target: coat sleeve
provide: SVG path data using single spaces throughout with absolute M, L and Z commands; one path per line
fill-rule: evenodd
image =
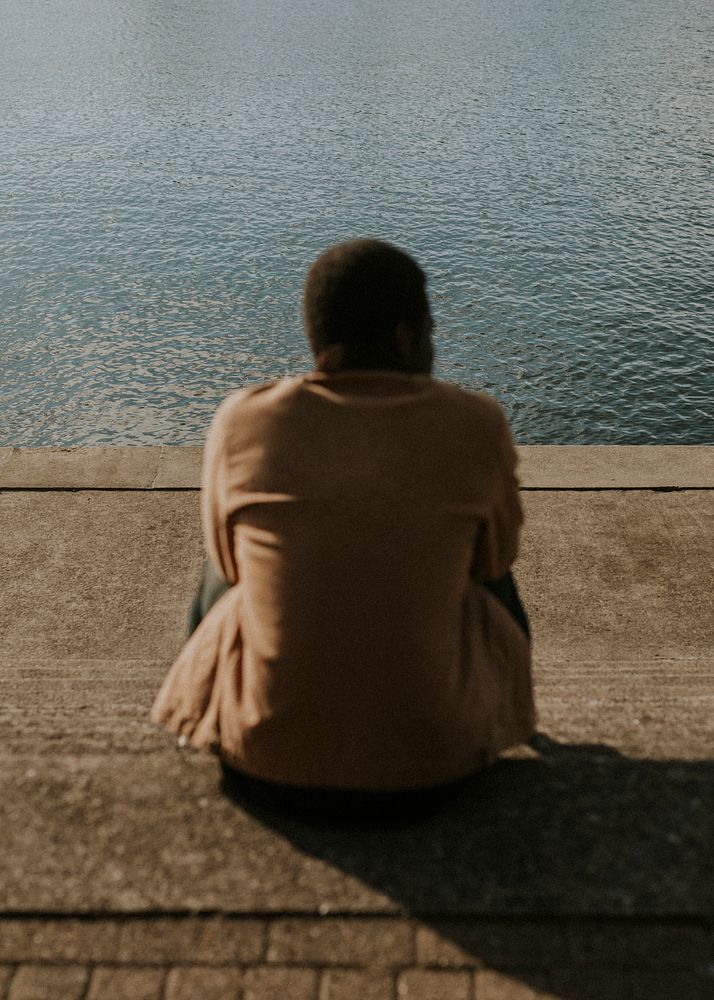
M 520 530 L 524 517 L 519 494 L 519 482 L 516 473 L 518 459 L 506 416 L 500 406 L 495 411 L 497 415 L 494 431 L 496 443 L 495 464 L 488 508 L 477 538 L 471 574 L 481 582 L 498 580 L 507 572 L 515 560 L 518 553 Z
M 231 503 L 230 428 L 228 401 L 224 401 L 215 413 L 208 434 L 204 450 L 201 486 L 201 519 L 205 548 L 209 560 L 219 575 L 231 584 L 238 582 L 238 568 L 234 546 Z

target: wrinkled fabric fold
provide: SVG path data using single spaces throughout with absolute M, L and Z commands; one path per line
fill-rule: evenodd
M 152 712 L 153 720 L 254 777 L 297 787 L 375 789 L 421 788 L 451 782 L 492 761 L 499 751 L 528 739 L 535 729 L 530 645 L 519 625 L 484 584 L 505 575 L 517 553 L 522 515 L 515 472 L 516 457 L 505 416 L 494 400 L 427 377 L 372 373 L 330 376 L 314 373 L 238 392 L 223 403 L 212 423 L 204 458 L 202 517 L 208 555 L 218 575 L 232 583 L 190 637 L 163 683 Z

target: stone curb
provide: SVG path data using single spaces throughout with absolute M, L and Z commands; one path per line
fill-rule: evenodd
M 200 481 L 202 448 L 160 445 L 65 448 L 0 448 L 0 489 L 106 489 L 165 490 L 198 489 Z M 519 447 L 520 464 L 519 473 L 523 488 L 543 490 L 556 489 L 714 489 L 714 445 L 670 446 L 609 446 L 534 445 Z
M 612 919 L 542 918 L 442 920 L 380 915 L 315 917 L 309 916 L 154 915 L 38 916 L 20 917 L 0 914 L 0 963 L 87 963 L 154 966 L 197 964 L 219 967 L 236 964 L 286 967 L 475 969 L 487 967 L 542 968 L 609 965 L 620 968 L 685 969 L 710 965 L 714 959 L 714 928 L 708 919 Z
M 0 448 L 0 489 L 197 489 L 200 481 L 202 448 L 165 446 L 143 447 L 108 446 L 79 448 Z

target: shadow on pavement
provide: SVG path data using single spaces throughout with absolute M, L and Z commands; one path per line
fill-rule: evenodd
M 436 813 L 398 825 L 371 823 L 356 829 L 324 821 L 320 826 L 272 811 L 238 786 L 224 787 L 224 793 L 262 822 L 285 837 L 300 850 L 362 880 L 485 966 L 565 1000 L 613 1000 L 632 996 L 628 970 L 655 965 L 690 967 L 712 963 L 712 957 L 695 950 L 705 941 L 702 928 L 714 918 L 714 762 L 633 760 L 602 744 L 565 745 L 539 734 L 531 744 L 540 756 L 526 759 L 507 759 L 457 785 Z M 676 952 L 662 962 L 663 941 L 656 922 L 677 923 Z

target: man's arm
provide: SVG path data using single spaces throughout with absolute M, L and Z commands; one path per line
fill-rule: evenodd
M 215 571 L 230 584 L 238 582 L 238 568 L 235 556 L 233 538 L 232 511 L 230 507 L 231 483 L 228 457 L 230 428 L 229 411 L 226 400 L 218 408 L 211 423 L 204 450 L 201 492 L 201 520 L 205 547 L 208 558 Z
M 520 530 L 524 518 L 519 492 L 519 483 L 516 473 L 518 459 L 506 416 L 501 408 L 497 405 L 495 424 L 493 431 L 495 439 L 495 465 L 492 478 L 490 503 L 476 544 L 472 566 L 472 575 L 481 582 L 500 580 L 510 569 L 518 553 Z
M 524 632 L 526 638 L 531 639 L 530 624 L 510 568 L 516 558 L 523 515 L 519 494 L 519 483 L 516 475 L 517 455 L 505 416 L 499 407 L 497 427 L 497 467 L 494 478 L 493 504 L 477 540 L 471 574 L 480 582 L 501 602 Z

